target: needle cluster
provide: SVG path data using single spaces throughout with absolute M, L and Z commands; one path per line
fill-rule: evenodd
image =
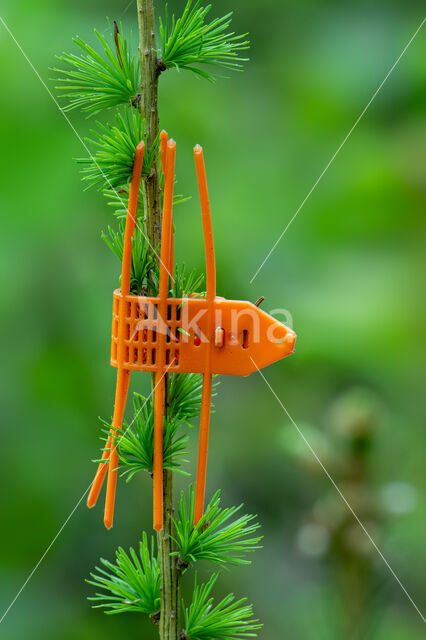
M 206 508 L 205 515 L 194 528 L 192 522 L 195 493 L 190 486 L 188 509 L 183 492 L 179 507 L 179 517 L 175 522 L 177 545 L 181 570 L 185 572 L 193 562 L 204 560 L 220 566 L 250 564 L 244 555 L 258 548 L 261 537 L 252 537 L 259 527 L 254 516 L 246 515 L 234 518 L 241 507 L 220 508 L 220 491 L 217 492 Z M 95 607 L 102 607 L 107 614 L 112 614 L 132 611 L 148 614 L 155 618 L 160 600 L 160 585 L 158 563 L 153 541 L 149 549 L 145 532 L 140 547 L 140 559 L 132 548 L 128 554 L 121 548 L 117 551 L 115 564 L 101 558 L 102 568 L 97 567 L 87 582 L 96 587 L 97 593 L 89 599 L 95 602 Z M 252 606 L 246 602 L 246 598 L 235 599 L 234 594 L 229 594 L 216 605 L 210 594 L 220 575 L 215 572 L 205 584 L 198 584 L 197 576 L 189 606 L 182 599 L 182 610 L 184 621 L 182 637 L 188 640 L 235 640 L 256 636 L 256 631 L 262 627 L 253 616 Z
M 174 520 L 175 528 L 175 539 L 177 551 L 173 554 L 179 556 L 180 564 L 187 565 L 200 560 L 206 560 L 212 563 L 222 566 L 250 564 L 249 560 L 244 555 L 258 549 L 262 536 L 253 536 L 260 526 L 256 521 L 254 516 L 245 514 L 235 519 L 236 513 L 240 511 L 243 505 L 229 508 L 221 508 L 220 503 L 221 490 L 217 491 L 206 508 L 204 514 L 197 525 L 193 526 L 195 501 L 195 493 L 191 485 L 189 493 L 189 500 L 187 505 L 184 493 L 182 491 L 178 511 L 178 518 Z
M 215 75 L 206 70 L 206 66 L 218 69 L 238 71 L 242 70 L 242 63 L 248 59 L 239 57 L 238 53 L 249 48 L 249 42 L 244 39 L 248 34 L 238 35 L 228 31 L 232 18 L 232 12 L 208 22 L 206 19 L 212 5 L 202 6 L 200 0 L 193 4 L 192 0 L 188 0 L 182 15 L 177 20 L 173 14 L 170 19 L 166 4 L 164 21 L 160 18 L 159 28 L 162 48 L 158 53 L 162 63 L 167 68 L 172 68 L 188 70 L 210 81 L 215 81 Z
M 78 36 L 73 39 L 74 44 L 80 49 L 80 55 L 65 53 L 57 58 L 66 67 L 51 69 L 62 75 L 54 80 L 60 83 L 56 88 L 60 91 L 63 98 L 69 100 L 63 110 L 80 109 L 90 117 L 104 110 L 113 108 L 119 105 L 132 105 L 138 98 L 140 68 L 138 57 L 133 49 L 131 41 L 126 41 L 115 23 L 110 43 L 95 29 L 95 34 L 101 46 L 102 53 L 100 53 Z
M 228 595 L 215 605 L 213 599 L 210 594 L 217 581 L 219 574 L 213 574 L 207 583 L 199 585 L 196 579 L 193 594 L 192 601 L 189 607 L 184 609 L 184 622 L 185 628 L 183 634 L 184 640 L 235 640 L 257 636 L 256 632 L 262 626 L 257 619 L 253 618 L 252 605 L 246 604 L 246 598 L 236 600 L 233 593 Z
M 143 532 L 143 538 L 139 545 L 139 554 L 131 547 L 128 554 L 120 547 L 116 553 L 116 563 L 100 558 L 101 567 L 96 567 L 96 573 L 91 573 L 91 578 L 86 581 L 101 591 L 88 599 L 96 603 L 93 608 L 104 608 L 106 613 L 113 614 L 128 612 L 138 612 L 152 615 L 158 611 L 160 603 L 160 570 L 154 551 L 154 538 L 149 547 L 147 535 Z

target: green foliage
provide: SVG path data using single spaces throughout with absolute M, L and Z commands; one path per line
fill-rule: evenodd
M 77 162 L 86 167 L 81 171 L 84 175 L 83 180 L 88 183 L 87 188 L 98 186 L 99 190 L 106 187 L 110 189 L 120 189 L 130 181 L 132 173 L 136 146 L 145 136 L 145 123 L 138 112 L 126 110 L 123 116 L 120 112 L 116 114 L 116 125 L 97 123 L 97 129 L 91 131 L 93 138 L 87 138 L 87 143 L 95 148 L 94 156 L 87 158 L 79 158 Z M 143 164 L 142 175 L 147 177 L 153 164 L 156 160 L 158 152 L 158 136 L 150 149 L 145 149 Z M 122 203 L 125 207 L 128 202 Z
M 159 269 L 154 255 L 151 250 L 147 241 L 141 230 L 143 225 L 139 223 L 139 227 L 134 234 L 132 242 L 132 253 L 131 274 L 130 293 L 134 295 L 139 295 L 154 296 L 158 295 Z M 122 259 L 124 242 L 124 231 L 125 225 L 123 220 L 120 220 L 118 232 L 108 225 L 108 233 L 103 232 L 102 237 L 106 244 L 117 257 L 121 263 Z
M 153 469 L 153 443 L 154 421 L 154 404 L 152 398 L 146 398 L 140 394 L 134 393 L 134 416 L 129 426 L 125 425 L 123 429 L 123 435 L 118 437 L 120 463 L 124 468 L 123 475 L 127 475 L 129 480 L 138 472 L 143 470 L 152 473 Z M 164 417 L 163 465 L 165 469 L 187 474 L 180 469 L 188 436 L 178 433 L 182 420 L 177 417 Z
M 250 564 L 250 561 L 244 558 L 244 554 L 251 552 L 258 548 L 261 537 L 252 537 L 260 526 L 252 515 L 243 515 L 233 521 L 229 522 L 242 507 L 220 508 L 220 490 L 215 494 L 206 508 L 203 516 L 195 527 L 193 526 L 195 497 L 195 491 L 190 487 L 188 506 L 183 492 L 182 491 L 178 511 L 178 518 L 174 521 L 176 534 L 175 540 L 177 548 L 175 555 L 179 555 L 182 564 L 188 564 L 200 560 L 206 560 L 222 566 Z
M 194 373 L 181 373 L 179 374 L 170 374 L 169 379 L 170 383 L 168 393 L 168 414 L 164 421 L 164 437 L 163 460 L 164 468 L 187 475 L 181 468 L 188 436 L 178 432 L 183 422 L 191 426 L 190 420 L 200 414 L 202 390 L 202 376 Z M 134 417 L 129 426 L 124 426 L 123 435 L 119 437 L 119 451 L 120 463 L 125 468 L 123 473 L 130 479 L 139 471 L 153 472 L 153 440 L 154 418 L 154 404 L 152 398 L 146 398 L 140 394 L 134 393 Z
M 188 297 L 192 294 L 197 293 L 201 287 L 204 281 L 204 274 L 201 274 L 195 269 L 188 271 L 185 264 L 175 265 L 174 274 L 174 282 L 170 293 L 174 297 L 179 298 Z
M 101 591 L 88 599 L 95 602 L 94 608 L 106 608 L 105 613 L 112 614 L 127 612 L 138 612 L 148 614 L 155 614 L 160 608 L 160 569 L 157 560 L 154 555 L 154 541 L 151 539 L 151 550 L 149 549 L 147 536 L 145 532 L 139 546 L 139 556 L 131 547 L 128 554 L 120 547 L 116 553 L 116 564 L 104 559 L 99 560 L 105 568 L 96 567 L 97 573 L 90 573 L 92 579 L 86 581 Z
M 137 98 L 139 88 L 139 57 L 131 53 L 131 47 L 125 38 L 121 36 L 117 29 L 110 45 L 96 29 L 95 33 L 103 49 L 103 56 L 81 38 L 76 36 L 73 41 L 82 51 L 82 55 L 65 54 L 57 58 L 67 66 L 66 70 L 54 68 L 53 70 L 64 75 L 55 79 L 62 84 L 56 87 L 63 93 L 62 98 L 69 98 L 69 104 L 65 107 L 65 111 L 79 108 L 90 115 L 96 114 L 103 110 L 112 108 L 122 104 L 132 105 Z
M 159 20 L 162 49 L 158 52 L 161 59 L 166 68 L 186 69 L 208 80 L 213 81 L 215 76 L 203 69 L 199 69 L 196 65 L 207 65 L 227 70 L 241 70 L 243 65 L 239 64 L 248 59 L 238 57 L 238 52 L 248 49 L 249 42 L 243 39 L 248 34 L 238 35 L 227 31 L 230 25 L 232 13 L 206 22 L 206 17 L 212 5 L 202 7 L 199 0 L 193 5 L 192 0 L 188 0 L 182 16 L 176 20 L 174 14 L 170 22 L 167 5 L 166 5 L 164 21 Z
M 127 209 L 127 205 L 129 197 L 129 185 L 123 185 L 118 192 L 116 189 L 103 189 L 103 192 L 108 201 L 107 204 L 115 209 L 113 214 L 117 219 L 126 218 Z M 141 184 L 138 202 L 137 217 L 139 218 L 143 218 L 144 213 L 143 192 Z M 191 199 L 191 196 L 185 196 L 181 194 L 174 194 L 173 199 L 173 206 L 186 202 Z
M 124 219 L 126 218 L 129 195 L 129 184 L 124 184 L 119 190 L 113 189 L 103 188 L 103 192 L 107 200 L 107 205 L 114 208 L 113 215 L 118 219 Z M 143 194 L 143 190 L 141 185 L 138 199 L 137 218 L 143 220 L 144 211 Z
M 184 610 L 184 621 L 185 625 L 184 636 L 187 640 L 236 640 L 251 637 L 257 637 L 256 631 L 262 627 L 258 620 L 253 617 L 252 605 L 245 604 L 247 599 L 235 600 L 234 594 L 230 594 L 215 606 L 213 606 L 213 599 L 210 594 L 218 578 L 218 574 L 213 574 L 206 584 L 199 585 L 195 582 L 191 605 Z
M 189 426 L 193 426 L 190 421 L 195 417 L 199 415 L 201 408 L 202 386 L 202 375 L 194 373 L 180 373 L 170 375 L 169 400 L 169 415 L 175 417 L 182 422 L 186 422 Z

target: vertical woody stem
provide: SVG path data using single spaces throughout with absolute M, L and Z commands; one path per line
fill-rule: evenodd
M 148 154 L 159 132 L 158 99 L 158 83 L 159 75 L 157 67 L 157 57 L 155 51 L 155 28 L 154 5 L 153 0 L 137 0 L 139 36 L 139 51 L 141 74 L 141 114 L 146 122 L 146 138 L 145 142 Z M 160 239 L 160 183 L 158 162 L 155 162 L 148 176 L 144 178 L 143 189 L 144 197 L 145 227 L 152 249 L 158 246 Z
M 161 640 L 180 640 L 181 624 L 181 572 L 177 565 L 175 557 L 170 555 L 176 548 L 171 536 L 173 535 L 173 474 L 169 471 L 164 471 L 163 482 L 163 528 L 158 534 L 158 549 L 162 581 L 159 632 Z M 139 36 L 139 49 L 141 73 L 141 101 L 140 105 L 141 115 L 146 120 L 146 153 L 148 153 L 159 132 L 158 99 L 158 88 L 159 70 L 156 56 L 154 6 L 153 0 L 137 0 Z M 153 250 L 159 245 L 161 238 L 160 230 L 161 218 L 160 179 L 158 160 L 153 165 L 149 175 L 143 181 L 144 213 L 145 232 Z
M 174 514 L 173 509 L 173 474 L 169 471 L 164 471 L 163 492 L 163 530 L 158 533 L 160 559 L 162 582 L 161 613 L 160 622 L 160 636 L 161 640 L 180 640 L 181 627 L 181 571 L 178 569 L 175 556 L 171 557 L 169 554 L 175 550 L 175 545 L 171 537 L 173 534 L 173 525 L 172 518 Z

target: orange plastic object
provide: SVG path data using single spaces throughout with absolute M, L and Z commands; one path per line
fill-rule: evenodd
M 90 509 L 95 505 L 107 471 L 109 469 L 104 517 L 105 527 L 112 528 L 117 477 L 118 456 L 116 446 L 114 442 L 115 436 L 119 434 L 121 429 L 129 385 L 130 371 L 118 365 L 114 411 L 111 431 L 100 463 L 89 493 L 87 504 Z M 145 145 L 141 141 L 136 149 L 131 183 L 129 193 L 129 199 L 124 240 L 122 265 L 121 292 L 118 304 L 118 314 L 120 318 L 117 328 L 117 332 L 120 337 L 119 356 L 121 362 L 125 357 L 124 333 L 125 329 L 125 317 L 124 298 L 129 295 L 130 287 L 132 248 L 132 238 L 136 225 L 137 209 Z
M 292 353 L 296 338 L 294 332 L 250 302 L 224 299 L 216 296 L 216 277 L 213 235 L 204 161 L 202 148 L 198 145 L 194 148 L 194 153 L 201 207 L 206 258 L 207 289 L 205 298 L 196 297 L 170 298 L 168 294 L 173 272 L 173 189 L 176 144 L 163 131 L 160 135 L 161 164 L 164 172 L 164 193 L 161 246 L 159 297 L 134 296 L 129 294 L 131 256 L 131 239 L 134 232 L 144 143 L 138 146 L 131 185 L 126 225 L 122 272 L 122 288 L 114 292 L 111 353 L 111 364 L 118 369 L 116 398 L 110 439 L 103 454 L 103 460 L 110 459 L 104 521 L 107 527 L 112 526 L 118 459 L 114 438 L 120 432 L 131 371 L 155 372 L 154 428 L 154 529 L 161 530 L 163 523 L 163 435 L 165 380 L 166 373 L 194 372 L 203 374 L 203 383 L 194 521 L 195 525 L 203 515 L 206 475 L 212 381 L 212 374 L 241 375 L 245 376 Z M 88 500 L 89 508 L 96 503 L 107 469 L 107 463 L 100 463 Z

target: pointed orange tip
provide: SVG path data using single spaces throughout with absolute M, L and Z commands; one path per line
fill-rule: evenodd
M 108 517 L 105 517 L 104 519 L 104 523 L 105 527 L 109 530 L 112 528 L 113 524 L 113 520 Z
M 87 506 L 90 510 L 92 508 L 96 505 L 97 497 L 96 499 L 92 498 L 89 495 L 89 498 L 87 500 Z
M 168 135 L 166 131 L 164 130 L 163 129 L 160 133 L 160 140 L 168 139 Z
M 162 530 L 163 526 L 163 524 L 161 523 L 154 523 L 153 527 L 155 531 L 159 532 L 160 531 Z
M 174 139 L 170 138 L 167 142 L 167 147 L 171 149 L 176 147 L 176 143 Z
M 144 141 L 140 141 L 137 146 L 136 149 L 136 153 L 141 153 L 141 151 L 143 151 L 145 147 L 145 145 Z
M 201 145 L 197 144 L 194 147 L 194 154 L 202 154 L 203 150 Z

